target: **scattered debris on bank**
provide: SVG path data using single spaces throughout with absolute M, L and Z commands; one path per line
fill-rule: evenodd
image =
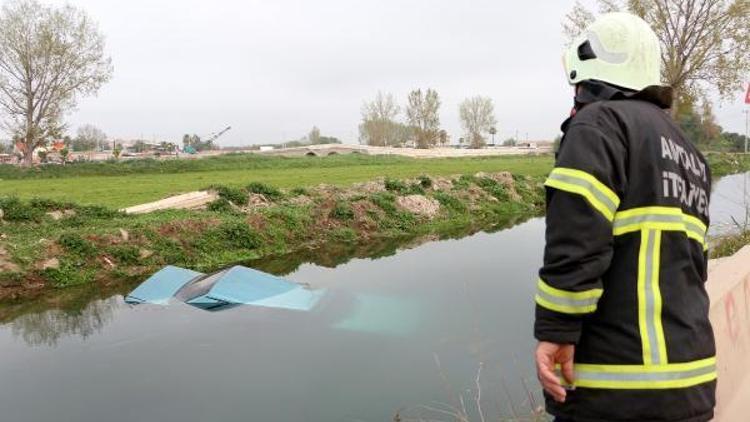
M 128 214 L 141 214 L 168 209 L 194 209 L 204 207 L 209 203 L 216 200 L 218 196 L 216 192 L 202 191 L 198 191 L 174 196 L 157 201 L 127 208 L 122 211 Z

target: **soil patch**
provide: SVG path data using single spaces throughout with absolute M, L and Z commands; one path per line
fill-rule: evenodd
M 420 195 L 407 195 L 409 196 L 398 197 L 396 201 L 398 206 L 412 213 L 430 218 L 434 218 L 438 213 L 440 209 L 440 205 L 437 200 Z

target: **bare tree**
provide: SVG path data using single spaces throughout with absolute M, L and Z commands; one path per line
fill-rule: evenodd
M 488 133 L 492 130 L 497 122 L 494 113 L 494 106 L 492 100 L 487 97 L 477 96 L 466 100 L 459 106 L 461 125 L 466 132 L 471 148 L 480 148 L 485 145 L 485 139 L 483 134 Z
M 360 133 L 360 140 L 366 144 L 376 146 L 391 146 L 400 144 L 406 140 L 404 132 L 401 125 L 396 120 L 400 112 L 400 108 L 391 94 L 386 94 L 379 92 L 373 101 L 365 103 L 362 108 L 362 122 L 359 127 Z
M 583 31 L 586 27 L 594 21 L 595 15 L 578 0 L 576 2 L 573 8 L 565 17 L 562 23 L 563 32 L 569 43 L 572 43 Z
M 717 124 L 712 105 L 709 101 L 705 100 L 704 101 L 701 106 L 701 124 L 700 128 L 702 132 L 702 140 L 709 145 L 719 139 L 723 131 L 722 127 Z
M 750 69 L 750 27 L 747 23 L 750 18 L 750 1 L 746 0 L 598 0 L 600 12 L 608 12 L 617 10 L 628 11 L 641 17 L 649 23 L 659 38 L 662 48 L 662 78 L 664 83 L 675 88 L 675 100 L 692 99 L 705 95 L 705 88 L 714 87 L 723 99 L 740 89 Z M 563 31 L 572 40 L 595 18 L 593 14 L 578 1 L 563 23 Z
M 438 141 L 441 147 L 442 146 L 446 146 L 450 144 L 450 136 L 446 130 L 442 129 L 441 129 L 438 134 Z
M 3 126 L 15 137 L 19 138 L 26 165 L 30 165 L 35 149 L 46 144 L 49 139 L 59 136 L 64 127 L 63 120 L 64 114 L 74 107 L 79 97 L 96 93 L 101 86 L 111 78 L 112 70 L 111 59 L 104 56 L 104 38 L 93 21 L 81 10 L 68 5 L 57 8 L 41 4 L 35 0 L 12 0 L 3 6 L 0 16 L 0 110 L 4 115 Z
M 72 146 L 75 151 L 85 151 L 95 149 L 101 149 L 106 146 L 107 140 L 107 135 L 102 130 L 95 126 L 90 124 L 86 124 L 78 127 L 76 138 L 72 141 Z
M 416 142 L 418 148 L 428 148 L 435 145 L 439 139 L 440 121 L 438 112 L 441 105 L 438 94 L 435 90 L 428 89 L 424 92 L 420 89 L 412 91 L 409 95 L 407 109 L 406 111 L 408 124 L 413 128 Z

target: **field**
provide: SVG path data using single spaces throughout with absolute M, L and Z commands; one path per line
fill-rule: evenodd
M 196 160 L 180 160 L 166 161 L 145 160 L 117 163 L 91 163 L 50 166 L 34 169 L 21 169 L 9 166 L 0 166 L 0 196 L 16 196 L 20 198 L 33 198 L 38 197 L 89 205 L 100 205 L 115 208 L 120 208 L 161 199 L 167 196 L 201 189 L 217 184 L 235 187 L 245 186 L 252 182 L 261 182 L 280 188 L 287 188 L 328 184 L 343 186 L 387 176 L 394 178 L 412 178 L 424 174 L 439 176 L 507 171 L 518 175 L 545 176 L 552 167 L 552 155 L 531 156 L 428 159 L 413 159 L 401 157 L 352 155 L 329 157 L 302 157 L 298 158 L 264 157 L 245 154 L 237 154 Z

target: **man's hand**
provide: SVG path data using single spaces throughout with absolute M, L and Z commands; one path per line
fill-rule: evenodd
M 574 381 L 574 358 L 575 346 L 568 344 L 559 344 L 547 342 L 539 342 L 535 354 L 538 378 L 544 389 L 548 393 L 558 402 L 565 402 L 567 393 L 555 371 L 556 364 L 561 364 L 562 374 L 568 384 L 573 385 Z

